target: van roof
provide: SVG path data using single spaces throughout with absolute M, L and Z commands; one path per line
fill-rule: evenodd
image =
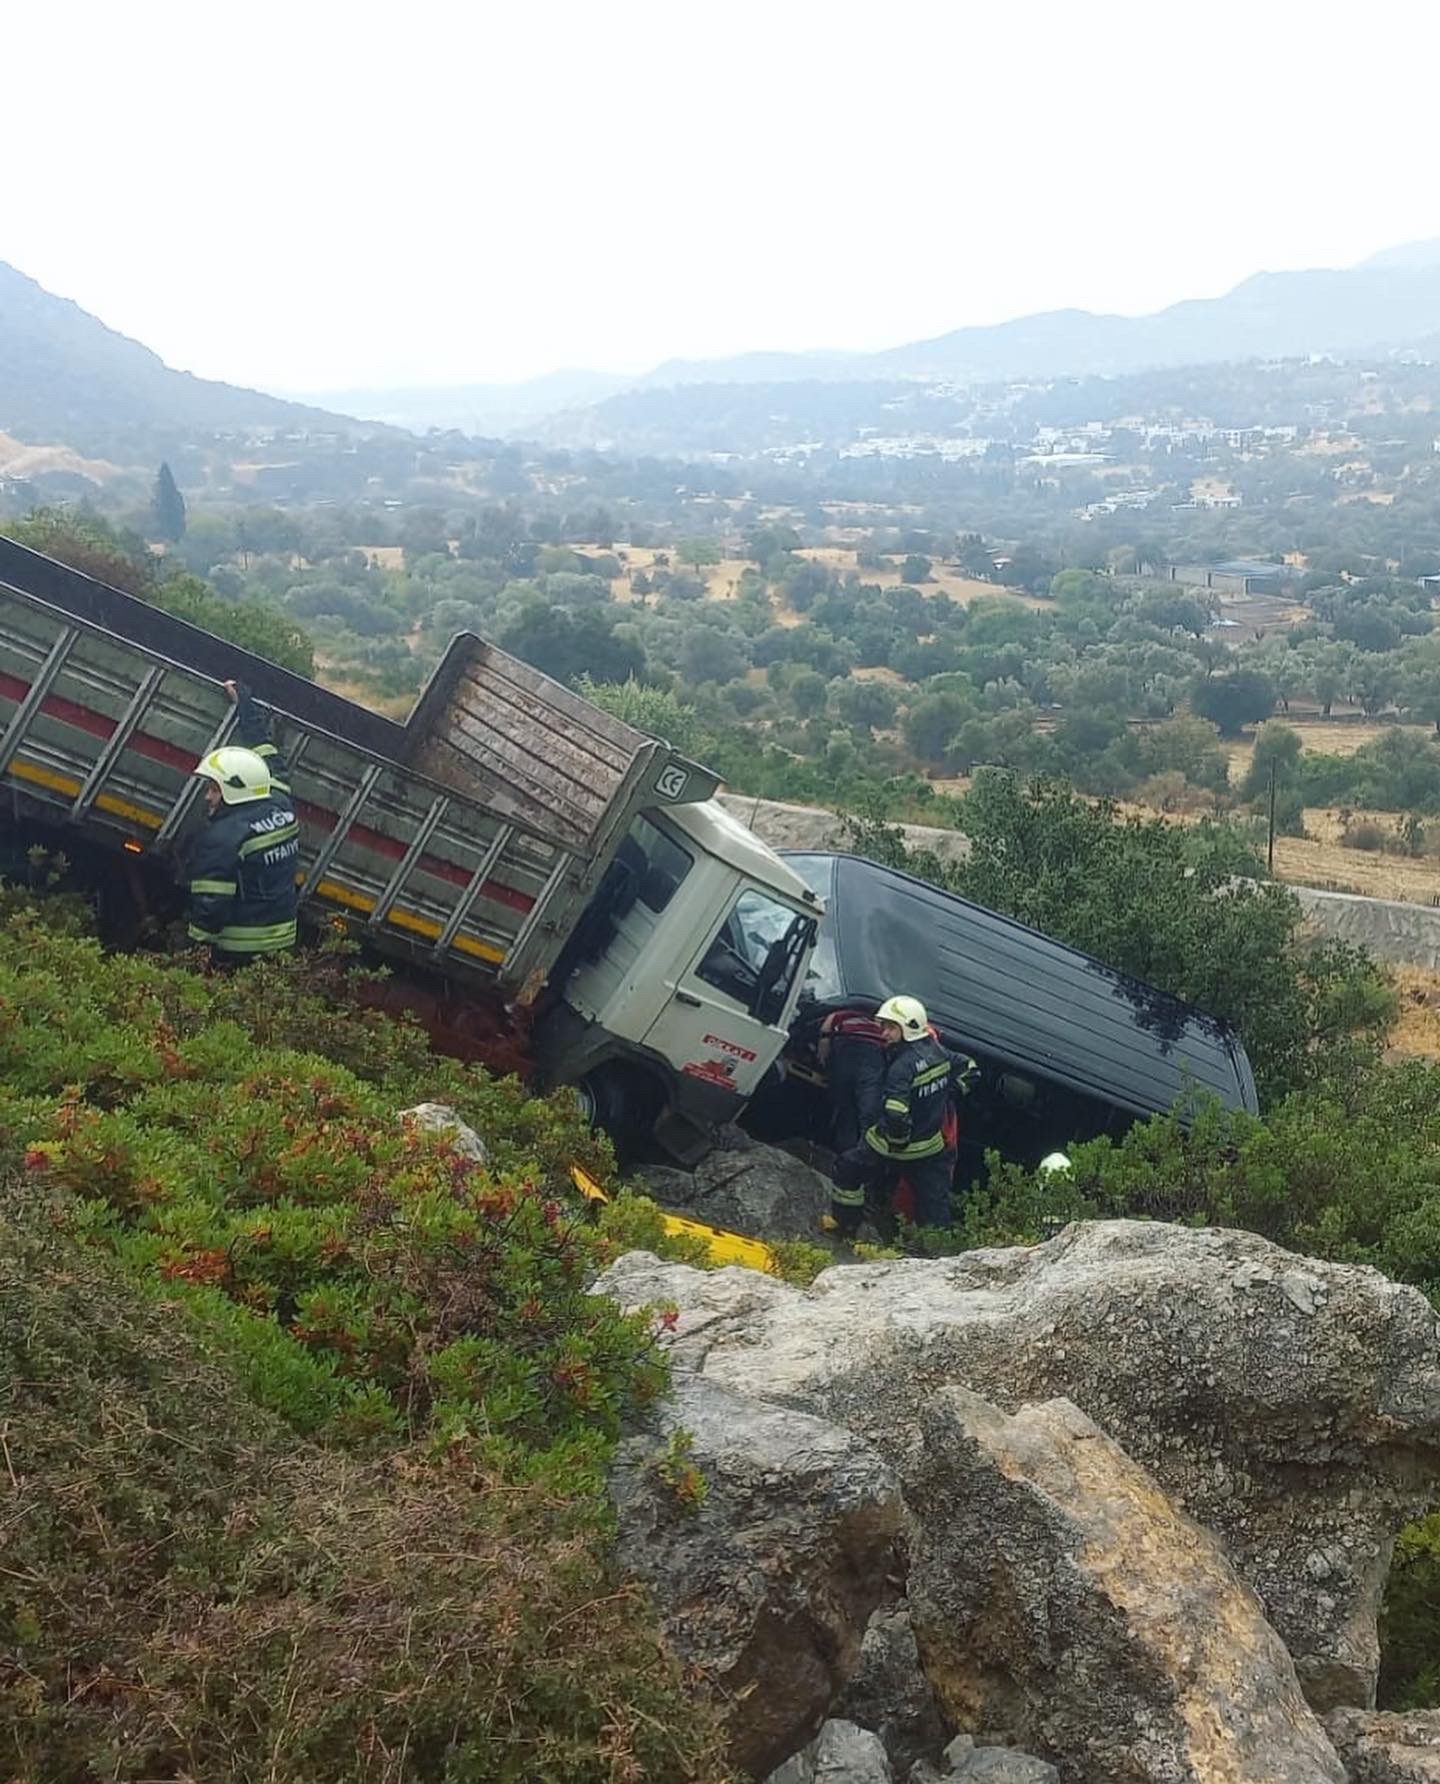
M 651 809 L 645 815 L 660 815 L 706 851 L 734 865 L 738 870 L 799 905 L 819 913 L 819 902 L 808 881 L 763 841 L 731 815 L 716 799 Z
M 1228 1107 L 1258 1110 L 1254 1079 L 1242 1045 L 1228 1026 L 1185 1002 L 1020 923 L 898 871 L 853 855 L 785 852 L 829 905 L 823 929 L 834 943 L 843 995 L 868 1000 L 903 992 L 919 996 L 945 1037 L 1007 1066 L 1029 1071 L 1112 1105 L 1143 1115 L 1167 1110 L 1188 1091 L 1209 1091 Z

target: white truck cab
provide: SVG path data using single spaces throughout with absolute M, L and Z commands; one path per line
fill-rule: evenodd
M 595 1119 L 613 1131 L 648 1128 L 671 1155 L 688 1160 L 703 1151 L 714 1128 L 738 1114 L 782 1052 L 824 906 L 801 877 L 714 801 L 640 813 L 551 981 L 556 996 L 537 1029 L 537 1048 L 548 1079 L 577 1083 Z

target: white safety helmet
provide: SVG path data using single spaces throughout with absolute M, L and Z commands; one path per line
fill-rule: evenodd
M 212 751 L 198 762 L 193 772 L 197 776 L 213 781 L 219 788 L 222 800 L 228 805 L 235 805 L 267 798 L 271 792 L 271 772 L 266 760 L 253 750 L 236 746 L 226 746 Z
M 912 1040 L 922 1038 L 928 1031 L 928 1017 L 924 1006 L 916 998 L 901 995 L 891 997 L 882 1004 L 876 1012 L 876 1021 L 893 1023 L 899 1026 L 905 1039 Z
M 1072 1168 L 1070 1159 L 1062 1152 L 1052 1152 L 1042 1159 L 1038 1167 L 1039 1171 L 1048 1175 L 1068 1173 Z

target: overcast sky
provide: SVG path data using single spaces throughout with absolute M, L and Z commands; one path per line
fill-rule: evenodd
M 75 1 L 5 11 L 5 158 L 0 184 L 0 256 L 187 370 L 282 391 L 523 377 L 565 365 L 635 371 L 667 358 L 767 348 L 871 348 L 1068 304 L 1139 313 L 1185 296 L 1217 294 L 1255 270 L 1352 263 L 1380 247 L 1440 233 L 1434 89 L 1440 10 L 1432 0 L 1335 5 L 1328 0 L 1115 0 L 814 0 L 406 1 Z

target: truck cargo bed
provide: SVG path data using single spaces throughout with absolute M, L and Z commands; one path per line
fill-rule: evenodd
M 194 761 L 229 737 L 235 714 L 219 682 L 241 679 L 276 716 L 276 742 L 289 760 L 301 835 L 302 900 L 360 923 L 383 950 L 518 995 L 542 981 L 636 811 L 646 804 L 704 799 L 714 790 L 714 777 L 474 636 L 455 639 L 406 725 L 398 725 L 136 599 L 0 537 L 0 781 L 9 809 L 80 827 L 132 853 L 167 852 L 199 818 Z

